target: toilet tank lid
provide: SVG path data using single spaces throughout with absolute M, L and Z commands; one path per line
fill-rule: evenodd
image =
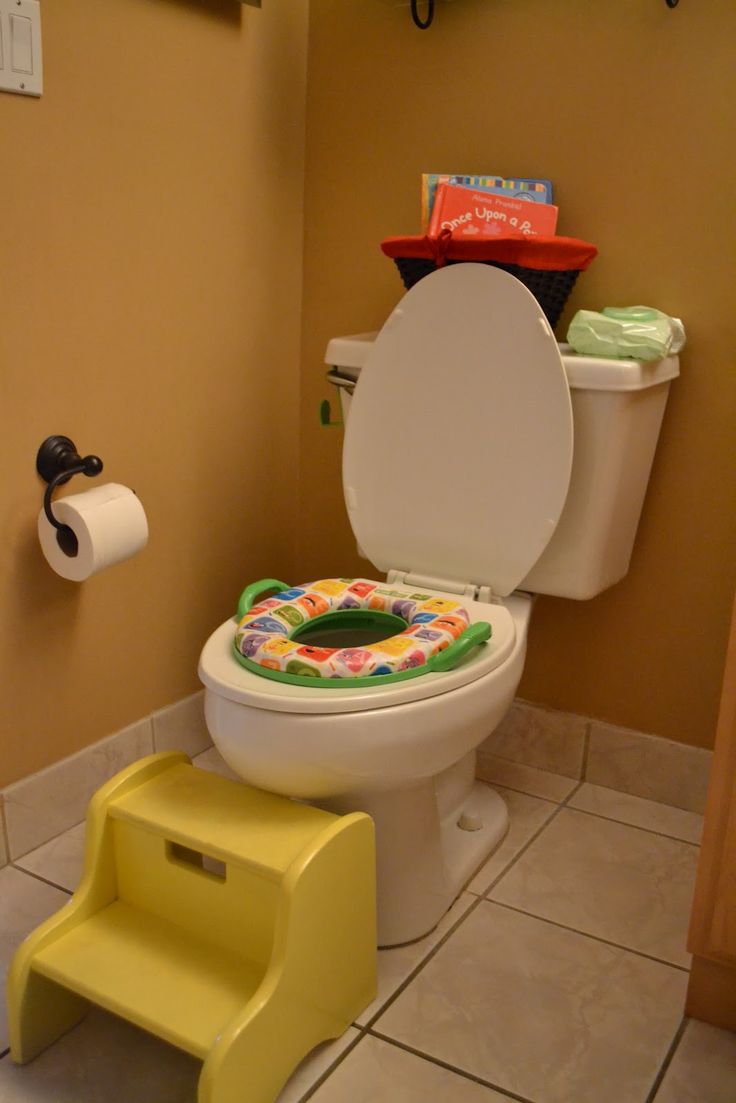
M 628 359 L 617 360 L 576 354 L 567 343 L 560 343 L 559 347 L 568 382 L 571 389 L 614 391 L 631 391 L 642 390 L 679 377 L 679 360 L 677 356 L 671 356 L 658 361 L 646 362 Z M 332 338 L 328 343 L 324 359 L 326 364 L 337 369 L 348 378 L 357 379 L 378 334 L 374 331 Z

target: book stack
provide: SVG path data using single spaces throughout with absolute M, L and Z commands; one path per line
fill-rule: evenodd
M 422 181 L 421 209 L 422 213 L 422 230 L 427 230 L 438 188 L 443 184 L 471 188 L 476 191 L 483 191 L 538 203 L 552 203 L 552 185 L 550 181 L 542 179 L 518 178 L 505 178 L 497 175 L 423 174 Z
M 538 235 L 553 236 L 556 229 L 558 208 L 550 204 L 537 203 L 493 193 L 477 191 L 462 186 L 440 185 L 434 203 L 428 231 L 431 237 L 438 237 L 443 230 L 449 230 L 455 238 L 491 238 L 509 234 Z
M 432 236 L 436 237 L 444 230 L 452 233 L 453 238 L 467 240 L 475 237 L 481 240 L 511 234 L 520 234 L 525 236 L 554 235 L 556 229 L 558 208 L 552 204 L 552 184 L 547 180 L 523 178 L 511 179 L 498 176 L 425 174 L 422 178 L 422 227 Z

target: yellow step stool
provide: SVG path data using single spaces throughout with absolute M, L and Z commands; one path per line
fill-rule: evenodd
M 271 1103 L 297 1065 L 317 1043 L 340 1036 L 376 993 L 375 861 L 373 823 L 364 813 L 339 816 L 269 794 L 193 767 L 186 754 L 168 753 L 151 755 L 119 773 L 95 794 L 88 809 L 84 876 L 71 901 L 21 943 L 7 979 L 12 1060 L 25 1064 L 82 1019 L 92 1001 L 203 1060 L 198 1103 Z

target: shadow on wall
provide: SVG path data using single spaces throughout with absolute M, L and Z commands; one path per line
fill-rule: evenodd
M 2 599 L 5 623 L 13 626 L 14 631 L 5 638 L 5 647 L 9 653 L 2 657 L 2 665 L 7 671 L 19 662 L 33 662 L 33 656 L 40 654 L 47 647 L 55 650 L 55 641 L 72 639 L 82 599 L 82 589 L 78 584 L 62 579 L 51 570 L 45 560 L 38 541 L 35 516 L 32 516 L 20 531 L 12 560 L 13 570 Z M 60 648 L 54 660 L 63 665 L 64 649 Z
M 242 22 L 243 4 L 238 0 L 158 0 L 158 1 L 186 9 L 194 14 L 198 14 L 204 18 L 221 22 L 225 22 L 238 27 Z

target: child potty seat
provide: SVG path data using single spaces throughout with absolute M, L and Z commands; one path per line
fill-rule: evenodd
M 470 623 L 468 612 L 461 603 L 422 592 L 408 593 L 391 589 L 387 585 L 364 579 L 332 579 L 319 580 L 293 588 L 269 578 L 248 586 L 239 600 L 234 647 L 235 658 L 245 667 L 260 675 L 294 684 L 336 688 L 366 686 L 452 669 L 474 648 L 488 640 L 492 629 L 487 622 Z M 298 640 L 306 628 L 379 628 L 385 624 L 387 637 L 366 645 L 345 647 L 313 646 Z M 279 590 L 271 597 L 251 604 L 259 595 L 270 590 Z

